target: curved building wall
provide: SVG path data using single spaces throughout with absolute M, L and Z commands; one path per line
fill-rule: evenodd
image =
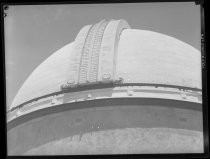
M 59 106 L 61 110 L 51 114 L 42 116 L 38 118 L 28 121 L 23 124 L 17 126 L 8 132 L 8 155 L 45 155 L 98 154 L 109 154 L 144 153 L 203 153 L 202 114 L 200 111 L 186 109 L 182 109 L 170 106 L 148 105 L 121 105 L 104 106 L 94 107 L 92 104 L 92 107 L 75 110 L 67 110 L 71 105 L 67 105 L 65 109 Z

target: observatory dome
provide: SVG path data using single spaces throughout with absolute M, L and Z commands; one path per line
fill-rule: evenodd
M 126 20 L 103 20 L 96 24 L 82 27 L 74 41 L 54 53 L 36 68 L 24 83 L 18 92 L 7 114 L 8 155 L 50 155 L 77 154 L 150 153 L 203 153 L 202 101 L 201 74 L 201 53 L 191 46 L 177 39 L 163 34 L 145 30 L 131 29 Z
M 159 33 L 145 30 L 131 29 L 127 23 L 123 20 L 112 20 L 105 23 L 103 22 L 98 23 L 101 28 L 96 25 L 89 25 L 82 28 L 74 42 L 70 43 L 54 53 L 37 67 L 23 84 L 13 101 L 11 108 L 38 97 L 60 91 L 61 85 L 70 81 L 72 81 L 78 84 L 88 82 L 102 81 L 102 76 L 108 74 L 109 78 L 114 79 L 122 78 L 124 83 L 146 83 L 182 86 L 201 89 L 201 56 L 200 52 L 191 46 L 175 38 Z M 94 45 L 92 49 L 92 55 L 85 52 L 84 50 L 88 48 L 88 44 L 84 44 L 92 34 L 99 34 L 98 37 L 99 38 L 98 43 L 89 45 Z M 90 69 L 82 70 L 84 67 Z M 97 39 L 89 39 L 93 41 Z M 83 75 L 86 77 L 84 81 Z M 94 47 L 97 48 L 93 51 Z M 89 48 L 90 51 L 91 46 Z

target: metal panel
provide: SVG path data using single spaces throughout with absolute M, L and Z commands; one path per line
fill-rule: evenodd
M 71 69 L 70 70 L 70 75 L 68 80 L 69 84 L 76 84 L 78 80 L 78 75 L 80 67 L 80 60 L 81 58 L 84 45 L 86 39 L 88 34 L 91 27 L 91 25 L 86 25 L 88 26 L 83 27 L 79 33 L 78 34 L 75 40 L 74 45 L 74 49 L 71 61 L 71 66 L 70 64 Z
M 91 82 L 95 82 L 97 81 L 98 71 L 98 65 L 99 61 L 100 53 L 101 44 L 104 32 L 104 31 L 106 27 L 109 22 L 109 21 L 105 20 L 107 21 L 103 21 L 98 29 L 96 34 L 94 38 L 94 43 L 92 53 L 91 59 L 90 63 L 91 61 L 89 76 L 89 81 Z
M 80 60 L 80 64 L 78 72 L 79 74 L 78 83 L 86 83 L 87 81 L 87 76 L 90 60 L 90 55 L 92 48 L 92 44 L 94 39 L 94 35 L 96 31 L 98 26 L 97 25 L 96 23 L 95 25 L 93 25 L 90 29 L 90 30 L 87 35 L 86 38 L 85 42 L 83 46 L 82 55 Z
M 118 44 L 120 34 L 122 30 L 126 28 L 130 28 L 128 24 L 125 20 L 112 20 L 107 26 L 104 32 L 103 39 L 101 44 L 101 48 L 100 52 L 101 52 L 99 60 L 99 64 L 98 81 L 114 80 L 116 79 L 115 74 L 115 69 Z

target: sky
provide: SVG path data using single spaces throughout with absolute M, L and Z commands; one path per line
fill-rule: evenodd
M 83 26 L 90 24 L 94 24 L 104 19 L 125 19 L 132 28 L 135 29 L 149 30 L 169 35 L 189 44 L 199 50 L 200 50 L 200 6 L 195 4 L 194 2 L 169 2 L 159 3 L 137 3 L 99 4 L 92 4 L 40 5 L 10 5 L 8 10 L 5 11 L 7 15 L 4 20 L 5 38 L 5 54 L 6 76 L 6 103 L 8 107 L 12 102 L 19 89 L 35 68 L 39 66 L 46 58 L 64 46 L 74 41 L 77 34 Z

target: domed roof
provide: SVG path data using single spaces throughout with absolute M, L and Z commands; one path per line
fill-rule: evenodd
M 10 108 L 17 106 L 32 99 L 55 92 L 61 91 L 61 86 L 67 82 L 79 84 L 90 82 L 102 81 L 107 78 L 110 79 L 116 79 L 123 78 L 125 83 L 149 83 L 175 85 L 202 89 L 201 88 L 201 53 L 191 46 L 179 40 L 169 36 L 151 31 L 131 29 L 125 20 L 104 20 L 94 25 L 88 25 L 81 29 L 74 42 L 70 43 L 54 53 L 36 68 L 24 83 L 16 95 Z

